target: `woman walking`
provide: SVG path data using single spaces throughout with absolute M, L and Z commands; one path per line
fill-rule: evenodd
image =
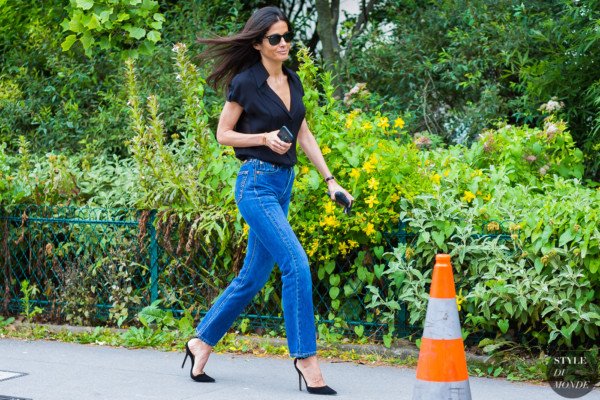
M 198 40 L 210 46 L 203 56 L 217 58 L 214 70 L 207 80 L 217 86 L 228 83 L 229 88 L 226 101 L 219 119 L 216 136 L 221 145 L 234 147 L 235 154 L 242 162 L 235 185 L 235 200 L 242 216 L 250 227 L 246 255 L 242 269 L 203 318 L 196 330 L 197 336 L 186 343 L 186 361 L 188 354 L 192 359 L 191 378 L 199 382 L 215 382 L 203 371 L 212 349 L 268 279 L 276 262 L 282 275 L 282 299 L 288 347 L 299 377 L 299 387 L 303 380 L 308 392 L 314 394 L 337 394 L 334 390 L 325 385 L 316 356 L 316 334 L 312 298 L 312 283 L 307 256 L 287 219 L 296 161 L 297 142 L 323 177 L 333 200 L 334 192 L 342 192 L 351 202 L 354 198 L 339 185 L 329 171 L 318 144 L 306 123 L 302 84 L 297 75 L 282 64 L 288 59 L 293 36 L 291 26 L 285 15 L 277 7 L 265 7 L 255 12 L 239 33 L 231 37 Z M 284 125 L 294 137 L 282 140 L 277 134 Z

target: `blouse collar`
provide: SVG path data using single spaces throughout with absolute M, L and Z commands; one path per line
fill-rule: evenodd
M 254 76 L 257 86 L 258 87 L 262 86 L 265 83 L 269 76 L 268 72 L 264 66 L 261 61 L 256 62 L 251 68 L 251 70 Z M 290 77 L 290 70 L 284 65 L 282 65 L 282 69 L 284 74 Z

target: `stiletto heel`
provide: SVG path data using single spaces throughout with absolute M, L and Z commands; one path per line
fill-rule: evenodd
M 198 375 L 194 375 L 193 373 L 193 369 L 195 362 L 195 358 L 193 354 L 189 348 L 187 341 L 185 345 L 186 353 L 182 364 L 182 368 L 183 368 L 185 364 L 188 357 L 189 356 L 191 360 L 190 376 L 193 381 L 206 383 L 215 382 L 215 379 L 209 376 L 205 373 L 200 374 Z
M 308 393 L 312 394 L 323 395 L 335 395 L 338 393 L 327 385 L 319 387 L 312 387 L 308 386 L 307 382 L 302 373 L 297 367 L 297 363 L 298 359 L 296 357 L 294 360 L 294 366 L 299 376 L 299 390 L 302 391 L 301 384 L 303 379 Z

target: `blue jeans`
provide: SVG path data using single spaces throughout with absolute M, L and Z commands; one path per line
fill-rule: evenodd
M 239 274 L 227 287 L 204 317 L 196 329 L 197 337 L 213 347 L 224 335 L 238 316 L 266 283 L 276 262 L 282 272 L 282 301 L 289 352 L 292 357 L 305 358 L 316 354 L 316 334 L 313 310 L 312 293 L 312 283 L 307 255 L 288 222 L 287 216 L 294 177 L 293 168 L 279 166 L 255 159 L 249 159 L 243 163 L 238 174 L 235 187 L 235 199 L 242 216 L 249 226 L 248 244 L 243 266 Z

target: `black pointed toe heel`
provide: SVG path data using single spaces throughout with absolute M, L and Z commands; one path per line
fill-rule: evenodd
M 191 358 L 191 362 L 192 364 L 190 370 L 190 375 L 191 379 L 197 382 L 201 382 L 206 383 L 215 382 L 215 379 L 209 376 L 205 373 L 200 374 L 198 375 L 194 375 L 192 371 L 194 366 L 195 358 L 189 347 L 187 343 L 185 345 L 186 352 L 183 363 L 182 364 L 182 370 L 184 366 L 188 356 Z
M 308 386 L 306 380 L 303 375 L 301 371 L 298 369 L 297 364 L 298 359 L 296 358 L 294 361 L 294 366 L 299 376 L 299 390 L 302 391 L 302 381 L 303 379 L 307 390 L 309 394 L 324 395 L 335 395 L 338 393 L 327 385 L 319 387 L 312 387 Z

